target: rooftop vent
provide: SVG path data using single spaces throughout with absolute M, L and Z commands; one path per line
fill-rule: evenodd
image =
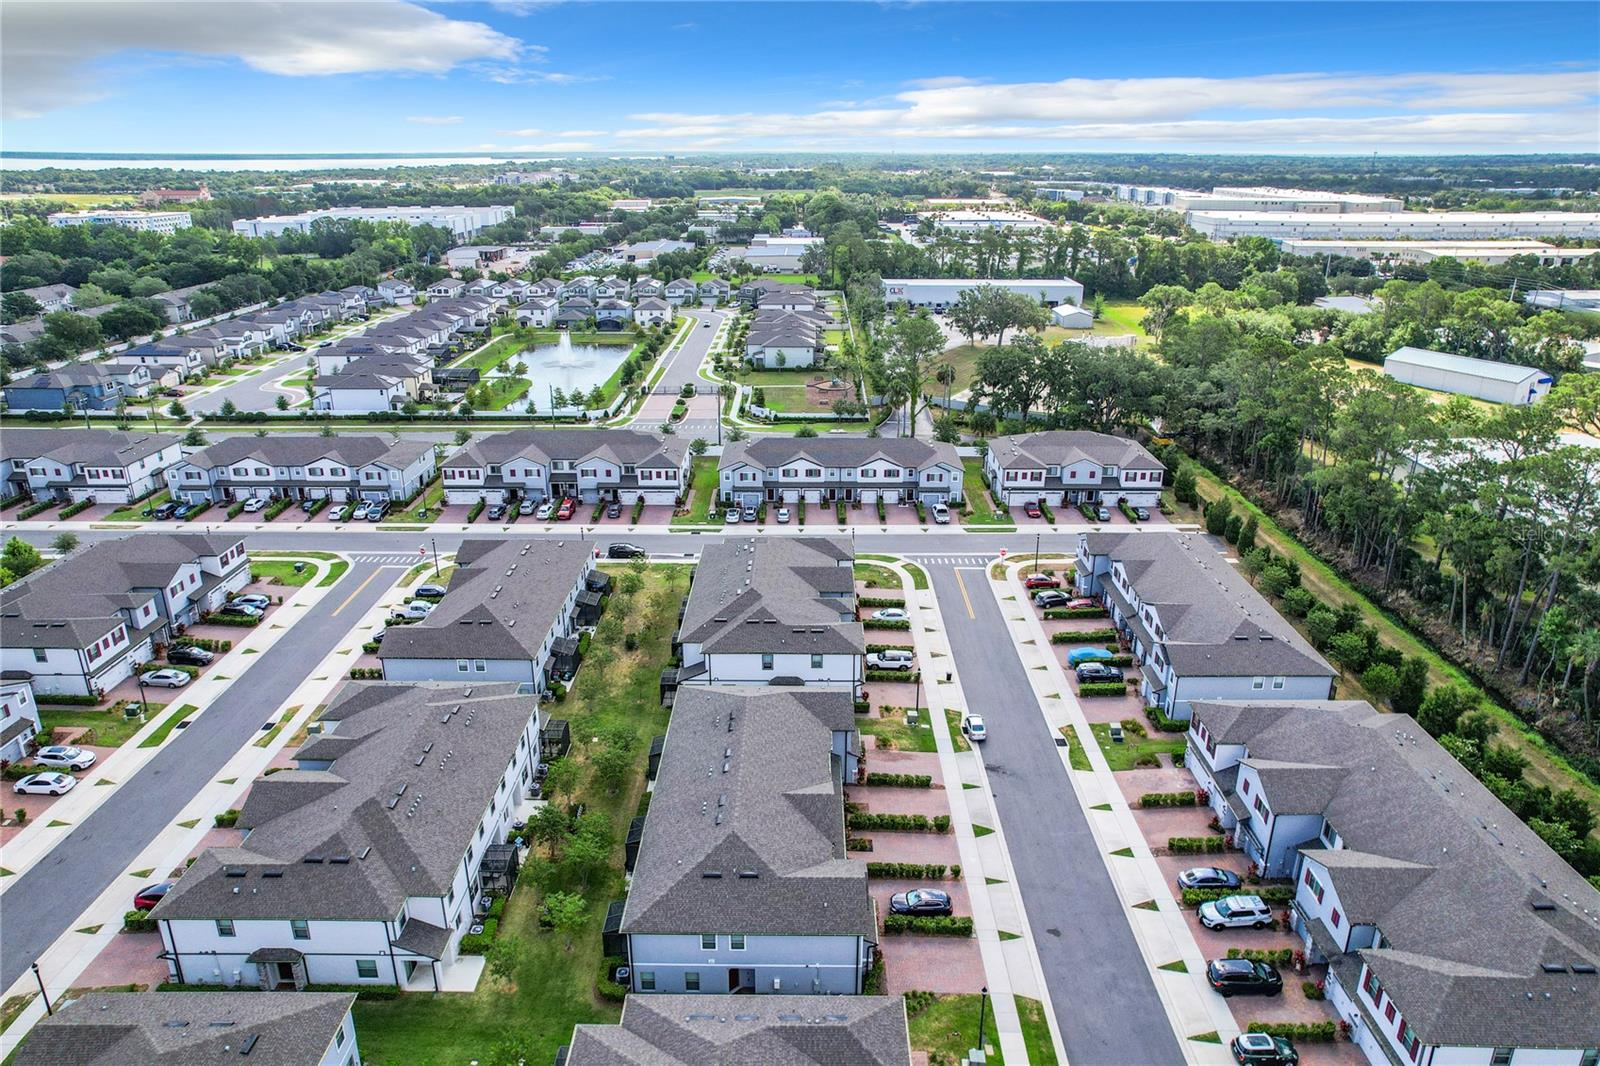
M 703 879 L 721 879 L 723 875 L 720 870 L 707 870 L 702 872 Z
M 251 1034 L 243 1040 L 240 1049 L 240 1053 L 243 1057 L 249 1055 L 260 1038 L 260 1034 Z
M 322 864 L 324 861 L 324 856 L 319 853 L 307 855 L 302 861 L 307 864 Z
M 225 877 L 236 878 L 241 878 L 246 876 L 246 871 L 245 867 L 239 866 L 225 866 L 224 871 Z

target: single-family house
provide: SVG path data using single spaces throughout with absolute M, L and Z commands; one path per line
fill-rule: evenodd
M 555 299 L 548 297 L 530 297 L 517 308 L 516 317 L 519 326 L 544 329 L 551 327 L 559 305 Z
M 597 289 L 600 283 L 598 279 L 590 275 L 579 275 L 564 283 L 561 287 L 559 295 L 561 299 L 565 301 L 580 297 L 591 301 L 597 297 Z
M 464 295 L 466 283 L 459 279 L 447 277 L 431 283 L 425 292 L 430 299 L 442 299 L 458 297 Z
M 606 300 L 627 300 L 631 293 L 631 287 L 627 279 L 614 275 L 609 275 L 595 285 L 593 296 L 597 301 Z
M 113 411 L 124 398 L 122 386 L 116 375 L 104 364 L 79 362 L 15 379 L 5 386 L 3 392 L 7 407 L 13 412 L 32 411 Z
M 0 678 L 0 763 L 19 762 L 29 751 L 32 740 L 42 729 L 37 703 L 29 679 L 8 680 Z
M 993 438 L 984 460 L 984 474 L 995 497 L 1008 506 L 1041 500 L 1052 506 L 1092 503 L 1111 507 L 1125 499 L 1130 506 L 1157 507 L 1165 474 L 1165 466 L 1138 442 L 1124 437 L 1085 430 L 1051 430 Z
M 36 301 L 40 306 L 41 315 L 74 308 L 77 288 L 67 284 L 50 284 L 19 290 L 25 295 Z
M 647 296 L 638 299 L 633 308 L 633 320 L 641 326 L 665 325 L 673 320 L 674 310 L 671 304 L 659 297 Z
M 632 294 L 636 299 L 647 297 L 662 297 L 664 293 L 664 286 L 662 282 L 649 276 L 641 276 L 632 283 Z
M 98 502 L 124 504 L 154 493 L 163 483 L 163 471 L 181 459 L 181 438 L 171 434 L 73 428 L 37 428 L 20 426 L 0 432 L 0 498 L 8 499 L 21 492 L 40 500 L 56 499 L 74 502 L 92 498 Z
M 168 467 L 165 477 L 173 498 L 189 502 L 209 501 L 219 503 L 258 498 L 402 501 L 411 498 L 432 478 L 435 467 L 435 448 L 426 441 L 405 438 L 395 442 L 377 434 L 346 434 L 325 438 L 316 435 L 270 434 L 263 437 L 246 436 L 226 438 L 191 453 Z
M 416 296 L 416 290 L 409 282 L 396 278 L 381 280 L 376 286 L 376 290 L 389 305 L 411 304 Z
M 698 292 L 698 287 L 692 280 L 681 278 L 667 282 L 663 289 L 663 296 L 671 304 L 675 306 L 681 306 L 696 299 Z
M 599 329 L 623 329 L 633 318 L 633 306 L 627 302 L 617 299 L 607 298 L 597 301 L 594 307 L 593 314 Z
M 190 302 L 194 295 L 209 287 L 209 282 L 171 290 L 157 294 L 151 298 L 163 306 L 169 322 L 175 324 L 191 321 L 196 317 Z
M 726 302 L 731 296 L 732 288 L 729 282 L 724 279 L 714 277 L 700 283 L 697 290 L 699 302 L 702 306 L 713 306 Z
M 447 505 L 471 504 L 481 499 L 494 503 L 572 497 L 591 504 L 603 499 L 629 503 L 642 499 L 647 504 L 669 505 L 677 502 L 687 490 L 691 460 L 688 444 L 682 437 L 630 429 L 525 429 L 493 434 L 474 440 L 440 464 Z
M 790 311 L 768 309 L 758 311 L 752 320 L 746 338 L 745 357 L 752 365 L 763 368 L 805 367 L 815 365 L 825 350 L 825 330 L 813 315 Z
M 99 365 L 120 391 L 122 396 L 128 399 L 146 399 L 158 385 L 152 374 L 152 368 L 136 363 L 130 363 L 119 361 L 107 361 Z M 170 371 L 165 371 L 171 376 L 175 384 L 176 374 Z
M 953 445 L 910 438 L 837 437 L 761 437 L 726 444 L 718 463 L 718 497 L 723 502 L 753 507 L 764 503 L 793 504 L 803 501 L 813 504 L 836 500 L 895 503 L 920 501 L 926 504 L 960 501 L 963 497 L 963 465 Z
M 110 361 L 119 364 L 135 364 L 147 367 L 154 373 L 169 371 L 176 373 L 181 380 L 204 374 L 207 368 L 215 363 L 216 346 L 214 340 L 199 338 L 199 343 L 189 344 L 177 343 L 188 338 L 175 337 L 145 343 L 115 354 Z

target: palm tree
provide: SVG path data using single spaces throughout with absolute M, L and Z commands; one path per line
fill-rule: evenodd
M 956 377 L 955 367 L 949 363 L 943 363 L 936 370 L 934 376 L 936 382 L 945 386 L 945 409 L 948 414 L 950 410 L 951 388 Z

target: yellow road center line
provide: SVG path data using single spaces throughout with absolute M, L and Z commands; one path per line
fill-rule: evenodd
M 958 583 L 969 618 L 975 620 L 975 615 L 968 591 L 963 580 L 959 569 L 955 569 L 953 572 Z
M 383 568 L 377 569 L 350 594 L 332 613 L 331 617 L 335 617 L 345 609 L 381 572 Z

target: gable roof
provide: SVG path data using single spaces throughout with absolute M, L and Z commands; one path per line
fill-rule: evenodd
M 442 467 L 474 469 L 523 458 L 547 465 L 556 459 L 575 462 L 591 458 L 603 459 L 618 465 L 680 467 L 688 451 L 688 444 L 681 436 L 626 429 L 524 429 L 492 434 L 477 439 L 444 461 Z
M 0 435 L 0 460 L 20 461 L 45 458 L 64 464 L 126 467 L 177 444 L 182 438 L 172 434 L 74 428 L 8 427 Z
M 910 438 L 823 437 L 801 438 L 771 436 L 725 444 L 718 469 L 727 469 L 744 462 L 767 469 L 809 460 L 822 468 L 858 467 L 882 458 L 910 470 L 919 471 L 941 463 L 960 471 L 961 461 L 953 445 Z
M 820 537 L 732 538 L 705 545 L 691 586 L 678 639 L 700 644 L 706 653 L 800 653 L 865 654 L 863 625 L 854 618 L 853 550 L 842 540 Z
M 346 434 L 325 438 L 318 435 L 270 434 L 264 437 L 243 436 L 226 438 L 188 455 L 185 460 L 193 466 L 206 468 L 225 467 L 241 461 L 252 460 L 276 467 L 302 467 L 326 458 L 332 458 L 354 469 L 378 462 L 403 469 L 421 456 L 432 451 L 432 443 L 407 437 L 393 443 L 379 434 Z
M 1084 461 L 1103 466 L 1114 465 L 1120 468 L 1162 470 L 1163 464 L 1138 442 L 1122 436 L 1082 430 L 1051 430 L 993 438 L 990 444 L 990 453 L 1002 469 L 1065 466 Z
M 1512 383 L 1520 383 L 1531 377 L 1546 373 L 1538 368 L 1447 353 L 1410 346 L 1404 346 L 1386 356 L 1384 363 L 1386 368 L 1390 362 L 1430 368 L 1463 375 Z

